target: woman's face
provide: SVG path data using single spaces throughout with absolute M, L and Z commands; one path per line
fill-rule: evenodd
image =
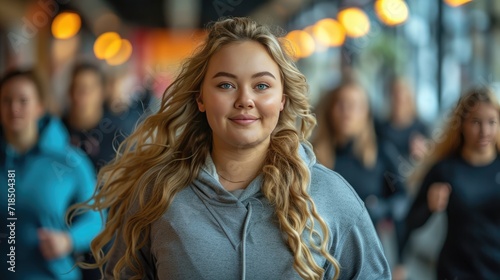
M 1 123 L 4 129 L 12 133 L 21 133 L 29 128 L 29 127 L 37 125 L 37 121 L 43 113 L 43 108 L 40 102 L 35 84 L 29 79 L 25 77 L 19 76 L 8 80 L 2 87 L 0 93 L 0 106 Z
M 499 122 L 499 112 L 493 105 L 479 101 L 466 115 L 463 121 L 462 129 L 462 133 L 464 137 L 464 147 L 477 151 L 482 151 L 494 147 L 498 138 L 498 134 L 500 133 Z
M 283 109 L 285 100 L 279 67 L 261 44 L 253 41 L 245 41 L 229 44 L 223 47 L 212 56 L 208 64 L 208 68 L 203 81 L 200 95 L 197 100 L 199 110 L 206 113 L 207 119 L 213 133 L 213 145 L 227 145 L 239 148 L 253 147 L 259 145 L 268 145 L 271 133 L 276 127 L 280 113 Z
M 397 115 L 404 114 L 412 113 L 413 101 L 413 95 L 410 88 L 408 84 L 403 81 L 396 81 L 393 85 L 391 91 L 391 101 L 392 109 Z
M 89 70 L 83 70 L 77 74 L 74 78 L 73 83 L 73 87 L 70 95 L 72 106 L 72 110 L 76 110 L 78 112 L 87 112 L 98 109 L 103 106 L 104 98 L 103 86 L 99 75 L 93 71 Z
M 332 124 L 333 124 L 335 132 L 337 136 L 346 137 L 355 137 L 365 129 L 368 120 L 369 108 L 367 97 L 361 88 L 354 86 L 347 86 L 342 88 L 338 94 L 337 99 L 331 111 Z

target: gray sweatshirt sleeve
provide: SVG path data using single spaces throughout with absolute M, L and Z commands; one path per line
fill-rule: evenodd
M 390 269 L 383 252 L 383 250 L 370 218 L 365 208 L 359 215 L 354 224 L 345 232 L 336 248 L 331 248 L 331 253 L 340 264 L 340 275 L 339 279 L 391 279 Z M 334 271 L 333 267 L 330 265 L 325 274 L 327 276 L 331 275 L 329 279 L 332 279 Z
M 109 260 L 106 264 L 104 272 L 104 279 L 113 279 L 113 270 L 116 264 L 119 260 L 125 254 L 126 250 L 126 246 L 121 237 L 119 238 L 115 238 L 113 246 L 109 252 L 110 256 Z M 139 264 L 144 269 L 145 275 L 140 279 L 156 279 L 156 268 L 154 260 L 151 253 L 150 246 L 150 242 L 149 242 L 137 252 L 137 256 L 139 260 Z M 126 267 L 121 271 L 119 279 L 130 279 L 134 275 L 131 269 Z

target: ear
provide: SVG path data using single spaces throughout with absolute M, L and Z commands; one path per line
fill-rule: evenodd
M 206 111 L 203 101 L 202 97 L 202 93 L 200 89 L 200 93 L 197 95 L 196 100 L 198 107 L 198 108 L 200 112 L 204 112 Z
M 284 93 L 282 96 L 280 111 L 283 111 L 284 109 L 285 104 L 286 100 L 286 96 Z

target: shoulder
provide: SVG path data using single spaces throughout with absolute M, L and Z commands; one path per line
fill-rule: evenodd
M 361 213 L 366 210 L 363 202 L 348 182 L 340 175 L 336 172 L 329 169 L 320 164 L 314 164 L 311 169 L 311 178 L 310 193 L 318 210 L 325 219 L 328 220 L 332 217 L 336 217 L 336 220 L 352 221 L 358 218 Z

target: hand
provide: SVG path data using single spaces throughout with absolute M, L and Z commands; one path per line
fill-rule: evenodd
M 405 280 L 406 278 L 406 270 L 404 266 L 402 265 L 398 265 L 394 267 L 392 271 L 392 279 L 395 280 Z
M 447 183 L 433 183 L 430 187 L 427 194 L 428 204 L 429 210 L 432 212 L 440 212 L 446 209 L 451 191 L 451 186 Z
M 43 256 L 46 260 L 50 260 L 60 258 L 68 254 L 72 251 L 72 242 L 71 238 L 68 233 L 60 231 L 54 231 L 42 228 L 38 229 L 39 245 L 40 250 Z

